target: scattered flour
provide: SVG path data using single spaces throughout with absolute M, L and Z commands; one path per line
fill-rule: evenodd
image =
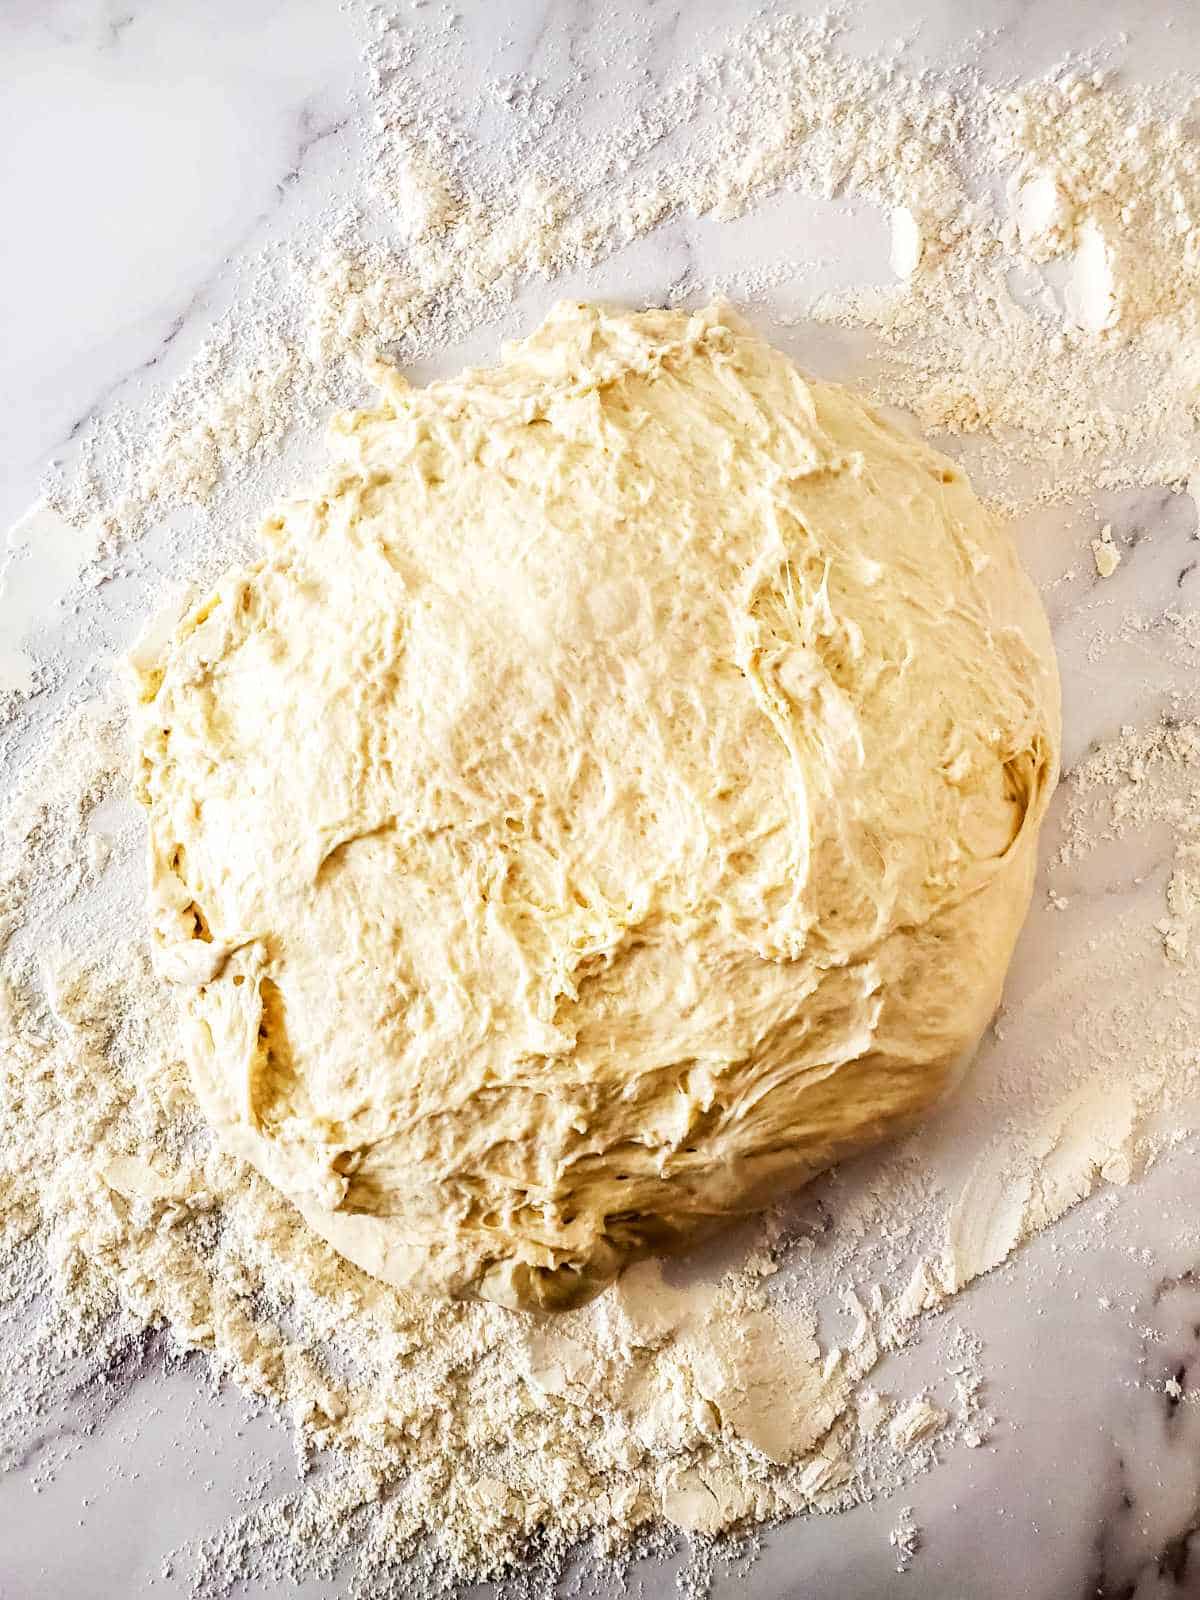
M 1148 729 L 1123 728 L 1119 740 L 1094 752 L 1073 774 L 1070 822 L 1072 832 L 1060 855 L 1068 862 L 1087 849 L 1099 827 L 1108 838 L 1122 838 L 1132 831 L 1143 832 L 1153 824 L 1169 826 L 1171 863 L 1164 893 L 1166 914 L 1154 923 L 1167 957 L 1185 972 L 1200 942 L 1200 722 L 1185 721 L 1169 716 Z
M 948 1452 L 986 1439 L 980 1347 L 967 1336 L 950 1339 L 943 1390 L 892 1399 L 877 1387 L 879 1372 L 958 1291 L 1102 1184 L 1126 1184 L 1179 1130 L 1171 1109 L 1195 1094 L 1197 977 L 1177 956 L 1193 912 L 1173 874 L 1190 870 L 1200 768 L 1200 732 L 1191 724 L 1120 736 L 1072 772 L 1058 871 L 1071 872 L 1125 834 L 1164 826 L 1183 854 L 1162 892 L 1176 939 L 1130 924 L 1105 939 L 1107 959 L 1129 972 L 1139 938 L 1162 1002 L 1149 1029 L 1142 1003 L 1116 999 L 1064 1013 L 1063 995 L 1080 985 L 1070 960 L 1009 1017 L 1013 1049 L 982 1056 L 972 1087 L 951 1109 L 951 1137 L 925 1129 L 880 1159 L 868 1186 L 844 1191 L 839 1175 L 750 1234 L 733 1269 L 638 1267 L 591 1307 L 547 1322 L 480 1305 L 439 1306 L 377 1285 L 329 1251 L 270 1187 L 212 1147 L 176 1053 L 170 989 L 153 982 L 140 940 L 112 940 L 112 926 L 135 928 L 141 893 L 138 820 L 126 804 L 122 713 L 93 701 L 71 713 L 7 810 L 0 839 L 0 906 L 6 919 L 0 1099 L 0 1249 L 10 1302 L 38 1306 L 25 1340 L 7 1354 L 10 1426 L 29 1429 L 53 1407 L 65 1373 L 117 1371 L 160 1328 L 175 1356 L 202 1351 L 216 1372 L 291 1415 L 302 1457 L 322 1465 L 295 1496 L 260 1499 L 216 1540 L 172 1557 L 201 1595 L 220 1596 L 235 1582 L 353 1573 L 354 1594 L 374 1595 L 403 1560 L 416 1593 L 441 1594 L 537 1551 L 547 1582 L 582 1540 L 600 1560 L 671 1528 L 702 1538 L 806 1510 L 829 1511 L 896 1490 Z M 1025 1037 L 1043 1054 L 1032 1073 Z
M 176 383 L 142 408 L 113 403 L 89 427 L 77 460 L 47 488 L 53 504 L 74 522 L 97 522 L 111 540 L 131 536 L 176 507 L 210 503 L 328 411 L 361 395 L 362 374 L 381 358 L 405 361 L 453 343 L 502 314 L 524 285 L 594 266 L 673 218 L 737 218 L 784 188 L 889 209 L 896 285 L 816 297 L 795 315 L 873 330 L 877 349 L 857 377 L 890 403 L 910 406 L 926 429 L 974 437 L 981 464 L 1015 501 L 1131 482 L 1188 483 L 1200 452 L 1200 155 L 1189 133 L 1190 91 L 1174 115 L 1162 115 L 1162 96 L 1071 73 L 1016 89 L 934 87 L 887 60 L 861 61 L 842 51 L 834 23 L 781 18 L 751 25 L 647 99 L 621 101 L 604 129 L 580 124 L 569 108 L 607 69 L 579 68 L 571 96 L 530 78 L 493 83 L 486 94 L 504 110 L 506 140 L 438 79 L 417 30 L 375 8 L 362 14 L 368 133 L 354 196 L 327 207 L 299 237 L 265 251 L 248 267 L 242 299 L 219 321 Z M 670 294 L 754 293 L 756 284 L 683 278 Z M 805 272 L 803 242 L 783 239 L 774 275 Z
M 903 1507 L 900 1513 L 898 1523 L 889 1535 L 889 1541 L 896 1554 L 896 1572 L 906 1573 L 910 1568 L 921 1545 L 920 1529 L 913 1520 L 913 1507 Z
M 158 1327 L 176 1352 L 204 1351 L 217 1373 L 290 1413 L 303 1453 L 322 1452 L 327 1469 L 297 1497 L 253 1511 L 198 1559 L 198 1594 L 219 1594 L 235 1574 L 323 1575 L 352 1560 L 363 1595 L 400 1558 L 418 1563 L 430 1589 L 498 1573 L 535 1541 L 544 1559 L 562 1560 L 581 1539 L 608 1553 L 663 1522 L 700 1536 L 809 1509 L 832 1509 L 906 1480 L 911 1445 L 960 1437 L 974 1416 L 969 1403 L 953 1414 L 916 1400 L 898 1413 L 874 1467 L 859 1447 L 879 1439 L 879 1417 L 855 1406 L 860 1380 L 909 1337 L 914 1313 L 893 1308 L 881 1319 L 853 1300 L 854 1326 L 838 1345 L 818 1340 L 816 1306 L 769 1296 L 781 1249 L 767 1237 L 735 1270 L 675 1286 L 652 1261 L 633 1269 L 593 1307 L 551 1320 L 525 1318 L 485 1305 L 441 1305 L 385 1288 L 332 1254 L 276 1192 L 216 1149 L 194 1106 L 176 1048 L 171 988 L 154 982 L 141 941 L 103 939 L 116 904 L 133 928 L 140 887 L 137 822 L 123 806 L 126 761 L 121 713 L 94 701 L 69 715 L 2 821 L 0 903 L 6 913 L 0 1136 L 0 1241 L 12 1300 L 42 1300 L 35 1327 L 7 1354 L 6 1379 L 20 1398 L 10 1420 L 32 1427 L 52 1406 L 60 1373 L 83 1358 L 98 1373 Z M 48 950 L 43 931 L 59 927 L 63 942 Z
M 1054 971 L 1015 972 L 1005 1016 L 981 1050 L 970 1093 L 851 1182 L 837 1173 L 748 1235 L 735 1266 L 638 1267 L 591 1307 L 545 1324 L 484 1306 L 438 1306 L 383 1288 L 333 1256 L 269 1187 L 211 1146 L 177 1057 L 170 993 L 152 981 L 140 939 L 139 823 L 126 806 L 121 713 L 92 700 L 63 710 L 44 754 L 23 761 L 0 836 L 0 1280 L 21 1340 L 5 1343 L 5 1432 L 19 1440 L 82 1382 L 136 1374 L 155 1339 L 176 1357 L 201 1351 L 214 1372 L 290 1415 L 310 1475 L 294 1497 L 256 1502 L 214 1542 L 173 1556 L 203 1597 L 276 1577 L 325 1579 L 352 1567 L 355 1595 L 386 1593 L 403 1559 L 410 1593 L 441 1594 L 523 1559 L 528 1582 L 549 1588 L 580 1540 L 606 1559 L 735 1528 L 896 1492 L 939 1457 L 988 1439 L 980 1349 L 947 1314 L 957 1293 L 1101 1186 L 1128 1184 L 1197 1121 L 1200 885 L 1200 731 L 1184 716 L 1116 734 L 1069 772 L 1051 894 L 1063 956 Z M 173 383 L 143 405 L 109 404 L 47 493 L 60 514 L 111 549 L 181 511 L 241 520 L 266 468 L 336 406 L 353 402 L 376 364 L 440 350 L 505 314 L 525 285 L 592 266 L 675 218 L 736 218 L 787 187 L 888 213 L 894 281 L 798 302 L 796 314 L 871 335 L 858 381 L 961 441 L 983 488 L 1014 503 L 1136 481 L 1196 488 L 1200 411 L 1200 157 L 1187 129 L 1194 105 L 1069 72 L 1011 90 L 938 84 L 845 52 L 830 22 L 760 21 L 637 101 L 616 95 L 607 128 L 579 127 L 571 110 L 602 70 L 584 61 L 557 87 L 525 76 L 485 84 L 473 112 L 440 83 L 419 29 L 377 7 L 353 12 L 364 39 L 365 141 L 353 195 L 245 266 L 239 296 Z M 944 1383 L 904 1399 L 879 1387 L 931 1318 L 946 1342 Z M 695 299 L 804 279 L 805 247 L 784 241 L 772 273 L 716 285 L 685 273 L 664 295 Z M 1108 879 L 1114 848 L 1133 839 L 1148 852 L 1147 884 Z M 1168 617 L 1180 663 L 1195 662 L 1200 625 L 1182 608 Z M 891 1536 L 899 1572 L 912 1564 L 921 1536 L 907 1508 Z M 1122 555 L 1108 527 L 1091 546 L 1097 574 L 1111 577 Z M 46 687 L 44 669 L 20 667 L 18 690 Z

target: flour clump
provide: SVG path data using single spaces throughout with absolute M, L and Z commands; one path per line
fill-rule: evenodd
M 379 407 L 339 417 L 326 480 L 265 524 L 266 557 L 231 573 L 133 658 L 140 712 L 138 791 L 150 810 L 152 935 L 160 974 L 184 988 L 189 1066 L 201 1105 L 227 1147 L 259 1168 L 337 1250 L 387 1282 L 537 1309 L 581 1304 L 639 1255 L 673 1250 L 905 1125 L 949 1089 L 993 1010 L 1029 897 L 1037 834 L 1057 774 L 1058 684 L 1046 619 L 1008 539 L 954 465 L 835 386 L 810 382 L 724 308 L 627 314 L 566 302 L 499 364 L 419 391 L 386 373 Z

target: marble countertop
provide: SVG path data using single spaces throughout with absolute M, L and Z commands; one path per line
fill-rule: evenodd
M 9 244 L 0 257 L 0 348 L 6 354 L 0 516 L 12 523 L 36 497 L 42 472 L 93 414 L 137 387 L 147 391 L 228 300 L 231 267 L 337 188 L 336 130 L 349 118 L 359 66 L 356 40 L 333 0 L 8 0 L 0 13 L 1 194 Z M 987 1405 L 999 1420 L 984 1447 L 920 1475 L 900 1496 L 922 1532 L 911 1571 L 896 1572 L 897 1500 L 771 1529 L 748 1576 L 717 1579 L 714 1593 L 764 1600 L 854 1600 L 918 1592 L 935 1600 L 1200 1595 L 1200 1408 L 1186 1402 L 1200 1346 L 1200 1262 L 1189 1245 L 1196 1178 L 1182 1150 L 1118 1196 L 1099 1245 L 1078 1212 L 970 1289 L 957 1311 L 986 1344 Z M 164 1373 L 153 1360 L 118 1408 L 92 1407 L 93 1431 L 43 1475 L 36 1442 L 0 1480 L 0 1600 L 187 1594 L 185 1580 L 163 1574 L 164 1554 L 229 1517 L 251 1469 L 282 1489 L 298 1481 L 286 1424 L 224 1391 L 212 1396 L 191 1365 Z M 1111 43 L 1124 72 L 1153 81 L 1200 51 L 1200 13 L 1185 0 L 1062 0 L 1038 7 L 1016 0 L 869 0 L 853 12 L 851 38 L 867 48 L 905 38 L 912 64 L 954 65 L 967 51 L 988 78 L 1031 75 L 1055 64 L 1066 52 Z M 1148 535 L 1100 600 L 1088 585 L 1056 591 L 1054 619 L 1068 686 L 1068 762 L 1096 735 L 1153 710 L 1161 686 L 1151 673 L 1092 672 L 1080 616 L 1095 605 L 1152 615 L 1178 600 L 1182 572 L 1194 561 L 1194 510 L 1156 490 L 1123 496 L 1119 514 Z M 771 237 L 752 216 L 714 231 L 672 222 L 646 240 L 624 268 L 623 295 L 655 301 L 685 260 L 700 276 L 770 259 Z M 528 71 L 547 37 L 593 25 L 587 1 L 509 0 L 503 7 L 463 2 L 467 65 Z M 605 14 L 650 13 L 656 67 L 686 60 L 717 25 L 752 17 L 758 5 L 702 0 L 612 1 Z M 820 254 L 845 256 L 848 277 L 883 278 L 887 245 L 881 218 L 847 224 L 789 194 L 771 225 L 820 238 Z M 0 648 L 16 643 L 22 621 L 49 602 L 55 575 L 22 564 L 0 609 Z M 1045 581 L 1066 566 L 1055 530 L 1079 525 L 1080 509 L 1065 511 L 1027 558 Z M 1035 908 L 1019 961 L 1054 960 L 1056 930 Z M 645 1568 L 646 1593 L 673 1594 L 671 1573 Z M 341 1591 L 315 1583 L 269 1591 L 314 1599 Z M 600 275 L 572 279 L 572 292 L 606 292 Z M 1075 1263 L 1068 1278 L 1041 1269 L 1066 1255 Z M 775 309 L 768 289 L 759 310 L 768 323 Z

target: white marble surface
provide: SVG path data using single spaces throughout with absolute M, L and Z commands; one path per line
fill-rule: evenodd
M 336 188 L 348 153 L 337 142 L 352 109 L 358 63 L 354 34 L 332 0 L 7 0 L 0 12 L 0 198 L 7 244 L 0 256 L 0 341 L 5 371 L 0 516 L 11 521 L 34 498 L 45 463 L 66 451 L 82 421 L 139 386 L 145 394 L 183 358 L 233 292 L 230 263 L 285 231 Z M 1071 1258 L 1070 1292 L 1044 1267 L 1088 1227 L 1079 1213 L 972 1289 L 954 1309 L 986 1343 L 989 1408 L 1001 1419 L 984 1449 L 957 1455 L 904 1490 L 924 1540 L 911 1572 L 899 1576 L 888 1540 L 897 1503 L 773 1529 L 748 1577 L 718 1580 L 716 1593 L 766 1600 L 855 1600 L 919 1592 L 937 1600 L 1200 1594 L 1200 1414 L 1189 1389 L 1200 1345 L 1200 1263 L 1178 1239 L 1192 1232 L 1194 1157 L 1185 1150 L 1119 1196 L 1102 1242 Z M 282 1490 L 296 1481 L 284 1423 L 248 1412 L 235 1393 L 210 1394 L 193 1367 L 165 1375 L 152 1348 L 119 1407 L 82 1393 L 45 1437 L 16 1432 L 0 1484 L 0 1600 L 187 1593 L 186 1581 L 161 1576 L 164 1553 L 217 1527 L 253 1470 Z M 1086 644 L 1098 616 L 1156 615 L 1196 589 L 1193 508 L 1168 495 L 1148 493 L 1108 501 L 1118 535 L 1146 534 L 1102 592 L 1077 556 L 1090 507 L 1048 516 L 1025 530 L 1025 558 L 1046 585 L 1065 671 L 1068 764 L 1095 738 L 1160 710 L 1170 674 L 1144 640 L 1089 664 Z M 907 37 L 910 61 L 953 65 L 967 52 L 994 79 L 1043 71 L 1069 50 L 1112 43 L 1124 71 L 1150 79 L 1198 57 L 1200 18 L 1187 0 L 1112 0 L 1034 5 L 1019 0 L 876 0 L 858 10 L 850 39 L 870 47 Z M 770 215 L 716 228 L 676 223 L 572 288 L 656 300 L 686 265 L 702 275 L 769 260 L 777 228 L 808 237 L 852 279 L 886 275 L 883 220 L 787 197 Z M 463 3 L 461 72 L 530 70 L 635 14 L 652 77 L 694 57 L 700 42 L 757 7 L 693 0 L 595 10 L 587 1 L 513 0 L 503 6 Z M 53 596 L 53 562 L 16 551 L 0 616 L 0 649 L 9 646 Z M 149 542 L 86 648 L 119 646 L 162 577 L 162 551 Z M 1036 907 L 1013 979 L 1018 1002 L 1069 935 Z M 646 1571 L 648 1593 L 673 1593 L 669 1573 Z M 539 286 L 521 301 L 524 318 L 554 293 Z M 342 1592 L 315 1584 L 277 1592 L 313 1597 Z M 755 313 L 769 324 L 776 309 L 768 293 Z M 788 330 L 788 346 L 805 353 L 803 328 Z M 1184 1390 L 1176 1401 L 1162 1387 L 1173 1376 Z

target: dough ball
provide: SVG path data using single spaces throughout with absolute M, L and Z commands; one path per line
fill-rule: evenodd
M 340 1253 L 389 1283 L 539 1309 L 581 1304 L 637 1256 L 674 1250 L 904 1126 L 946 1092 L 993 1010 L 1031 889 L 1037 831 L 1057 774 L 1058 685 L 1045 616 L 1006 536 L 955 466 L 838 387 L 809 381 L 723 308 L 626 314 L 565 303 L 496 366 L 417 391 L 390 377 L 379 405 L 334 422 L 334 464 L 317 493 L 288 503 L 264 528 L 265 558 L 229 574 L 136 664 L 142 715 L 139 791 L 149 810 L 154 937 L 163 974 L 187 986 L 188 1058 L 200 1102 L 225 1145 L 261 1170 Z

